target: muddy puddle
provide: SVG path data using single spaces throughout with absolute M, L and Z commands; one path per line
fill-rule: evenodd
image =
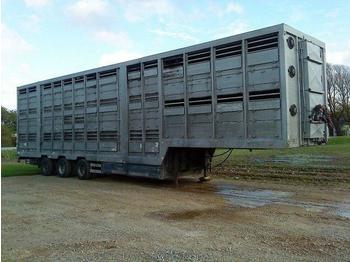
M 344 203 L 327 203 L 307 201 L 301 201 L 293 199 L 294 193 L 288 192 L 279 191 L 262 189 L 238 186 L 223 184 L 217 186 L 217 194 L 221 195 L 227 202 L 233 206 L 237 207 L 238 206 L 248 208 L 255 208 L 273 204 L 280 204 L 296 206 L 305 208 L 306 211 L 311 212 L 324 212 L 346 218 L 350 218 L 350 202 Z

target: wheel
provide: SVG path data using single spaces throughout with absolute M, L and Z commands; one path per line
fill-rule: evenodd
M 53 162 L 52 160 L 47 158 L 48 157 L 43 157 L 45 158 L 42 158 L 40 163 L 41 171 L 42 175 L 47 176 L 49 176 L 53 174 Z
M 92 178 L 92 174 L 90 172 L 90 167 L 88 161 L 87 161 L 84 159 L 80 159 L 77 163 L 75 167 L 75 173 L 78 177 L 79 179 L 83 180 L 87 180 Z
M 57 161 L 56 168 L 56 172 L 59 177 L 63 177 L 63 178 L 71 176 L 71 165 L 70 161 L 69 161 L 65 158 L 61 158 Z

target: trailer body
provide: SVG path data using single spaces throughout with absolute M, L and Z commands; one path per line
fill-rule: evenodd
M 41 161 L 44 157 L 53 161 L 63 158 L 73 162 L 83 158 L 91 164 L 91 171 L 152 177 L 162 179 L 171 177 L 175 173 L 192 168 L 204 168 L 216 148 L 243 148 L 252 149 L 297 147 L 327 142 L 327 124 L 321 109 L 326 105 L 325 44 L 284 24 L 270 27 L 184 48 L 38 82 L 18 87 L 18 137 L 17 150 L 20 158 Z

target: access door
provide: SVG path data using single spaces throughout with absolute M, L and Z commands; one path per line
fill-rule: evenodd
M 324 50 L 320 47 L 306 40 L 301 40 L 300 45 L 301 50 L 300 63 L 300 67 L 302 71 L 301 87 L 303 108 L 303 127 L 304 139 L 321 140 L 326 137 L 326 132 L 325 109 L 326 108 L 325 89 L 324 62 Z

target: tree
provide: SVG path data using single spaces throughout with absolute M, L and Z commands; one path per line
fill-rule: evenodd
M 334 126 L 333 131 L 331 128 L 331 132 L 333 135 L 337 134 L 341 134 L 342 126 L 350 124 L 350 67 L 342 65 L 337 65 L 327 64 L 326 72 L 327 74 L 327 98 L 328 106 L 332 121 Z
M 16 140 L 15 136 L 16 132 L 16 118 L 17 120 L 16 111 L 14 110 L 9 110 L 4 107 L 1 107 L 1 145 L 4 147 L 15 146 L 16 144 Z

